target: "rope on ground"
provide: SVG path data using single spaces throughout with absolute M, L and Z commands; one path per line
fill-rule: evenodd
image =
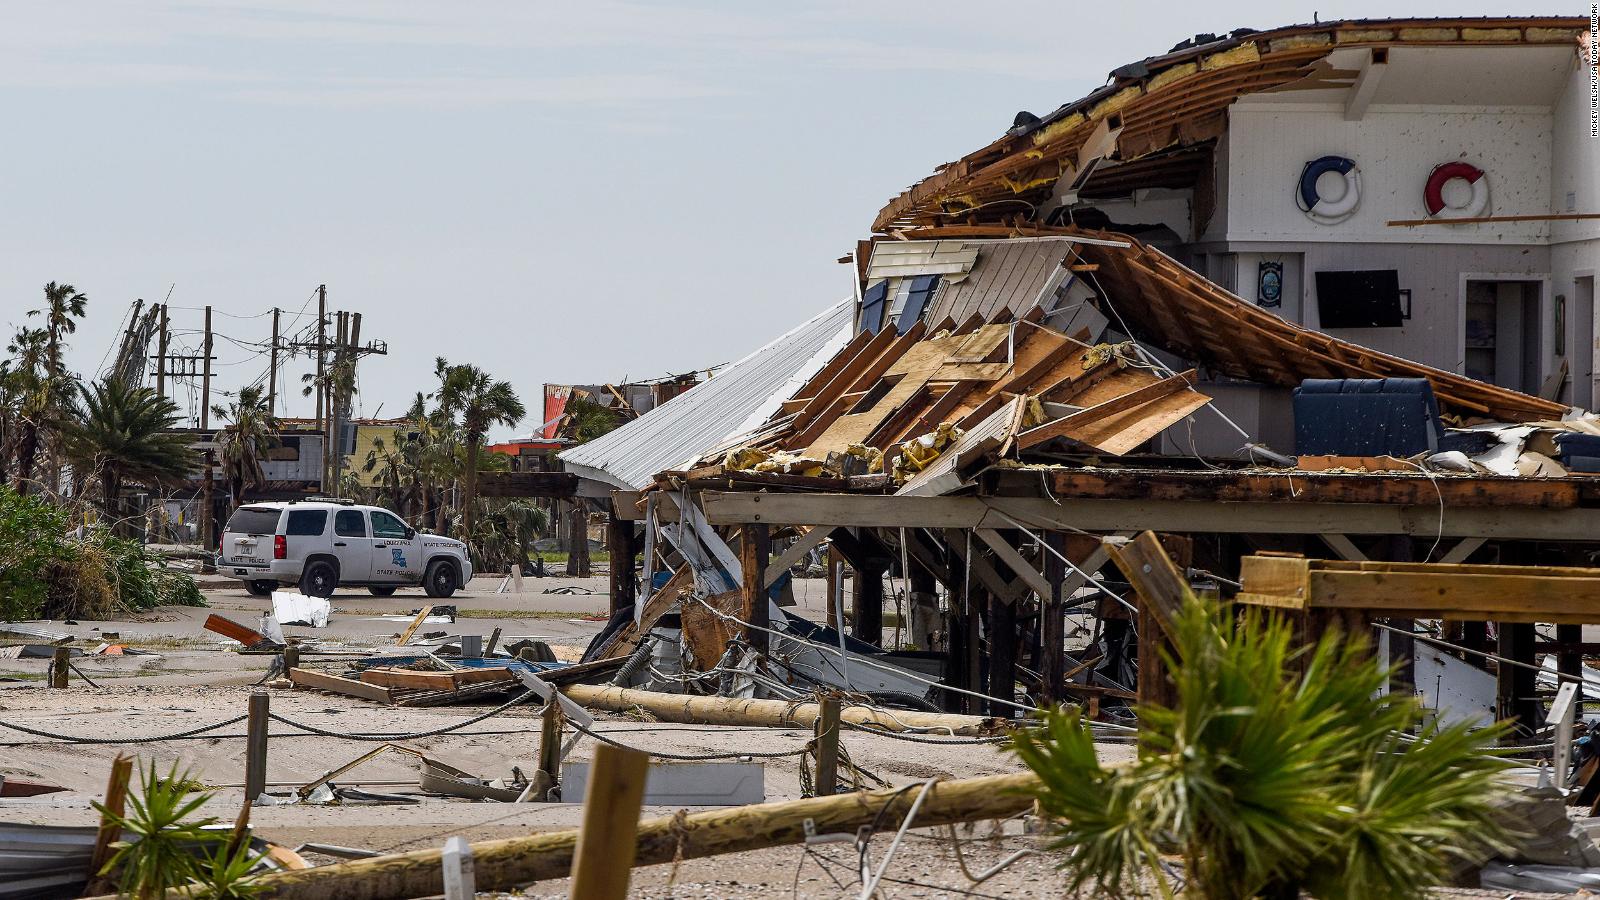
M 381 733 L 337 732 L 298 722 L 275 713 L 269 713 L 269 718 L 289 726 L 322 736 L 359 741 L 380 742 L 410 740 L 446 734 L 481 722 L 517 705 L 537 696 L 534 691 L 529 690 L 507 702 L 476 716 L 451 725 L 425 731 L 398 733 Z M 232 722 L 246 718 L 242 716 Z
M 229 719 L 191 729 L 170 734 L 128 738 L 90 738 L 51 732 L 0 720 L 0 726 L 39 737 L 48 738 L 75 744 L 100 745 L 145 744 L 186 738 L 212 731 L 238 723 L 246 719 L 247 715 L 240 715 Z
M 1010 736 L 946 739 L 928 738 L 890 731 L 884 728 L 841 720 L 840 724 L 851 729 L 909 742 L 937 745 L 967 745 L 1004 743 L 1011 740 Z

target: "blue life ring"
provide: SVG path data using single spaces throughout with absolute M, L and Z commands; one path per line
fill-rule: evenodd
M 1344 157 L 1327 155 L 1306 163 L 1299 181 L 1298 194 L 1299 205 L 1309 218 L 1323 224 L 1332 224 L 1342 221 L 1352 215 L 1359 203 L 1361 189 L 1359 171 L 1354 161 Z M 1317 191 L 1318 178 L 1329 172 L 1335 172 L 1345 177 L 1347 191 L 1337 200 L 1324 200 Z

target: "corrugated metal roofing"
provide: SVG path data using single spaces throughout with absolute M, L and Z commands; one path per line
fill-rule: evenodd
M 847 343 L 853 333 L 854 301 L 847 298 L 732 365 L 719 374 L 606 435 L 558 454 L 568 472 L 627 489 L 641 489 L 649 485 L 658 472 L 684 467 L 729 438 L 755 428 L 771 417 L 785 400 Z

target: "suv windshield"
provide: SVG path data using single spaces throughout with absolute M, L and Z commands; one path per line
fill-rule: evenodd
M 270 535 L 275 533 L 280 514 L 279 509 L 260 507 L 240 507 L 228 521 L 225 531 L 238 534 Z

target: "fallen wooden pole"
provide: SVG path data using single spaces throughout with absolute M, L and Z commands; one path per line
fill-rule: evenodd
M 813 728 L 820 712 L 819 703 L 772 700 L 748 700 L 682 695 L 605 686 L 574 684 L 561 687 L 561 691 L 578 704 L 593 709 L 624 711 L 639 707 L 664 722 L 692 724 Z M 846 723 L 870 726 L 893 732 L 927 729 L 964 736 L 981 736 L 1001 732 L 1003 720 L 999 718 L 897 710 L 880 710 L 859 706 L 846 706 L 841 711 L 840 720 Z
M 817 833 L 854 833 L 859 826 L 870 824 L 887 805 L 894 805 L 886 817 L 897 824 L 910 806 L 916 793 L 887 789 L 707 811 L 688 815 L 676 826 L 674 817 L 662 817 L 639 823 L 634 865 L 652 865 L 672 862 L 675 857 L 691 859 L 803 843 L 808 819 Z M 442 850 L 435 848 L 262 876 L 256 883 L 264 890 L 260 897 L 278 900 L 321 900 L 327 896 L 347 900 L 383 900 L 440 895 L 443 891 Z M 478 891 L 497 891 L 570 875 L 578 833 L 571 830 L 471 843 Z M 940 782 L 929 791 L 914 822 L 919 827 L 1010 817 L 1031 807 L 1039 782 L 1031 772 Z

